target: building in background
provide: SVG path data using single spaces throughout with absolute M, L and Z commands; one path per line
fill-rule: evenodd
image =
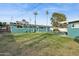
M 68 35 L 73 38 L 74 38 L 78 37 L 79 39 L 79 20 L 75 20 L 77 21 L 72 21 L 68 23 Z
M 60 24 L 57 26 L 59 26 L 58 30 L 61 32 L 67 33 L 67 29 L 68 23 L 67 21 L 63 21 L 58 23 Z
M 26 22 L 24 18 L 22 21 L 16 21 L 16 23 L 12 23 L 11 21 L 10 26 L 11 33 L 12 32 L 35 32 L 36 29 L 36 32 L 51 32 L 51 28 L 50 30 L 51 26 L 42 25 L 38 25 L 30 24 L 29 23 L 27 20 Z M 47 31 L 46 29 L 47 27 Z
M 68 35 L 67 34 L 67 30 L 68 22 L 66 21 L 60 21 L 62 22 L 57 22 L 53 25 L 56 27 L 50 28 L 56 33 L 58 33 L 63 35 L 64 34 Z
M 10 27 L 8 23 L 4 22 L 0 22 L 0 32 L 10 32 Z

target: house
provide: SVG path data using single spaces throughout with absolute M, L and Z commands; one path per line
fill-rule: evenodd
M 68 35 L 73 38 L 79 37 L 79 20 L 74 21 L 68 22 Z
M 59 22 L 59 26 L 58 29 L 61 33 L 62 32 L 66 33 L 67 32 L 67 28 L 68 22 L 66 21 L 61 21 L 63 22 Z
M 52 28 L 53 31 L 60 34 L 65 35 L 67 35 L 67 28 L 68 22 L 66 21 L 60 21 L 62 22 L 57 22 L 56 26 Z
M 51 29 L 51 26 L 41 25 L 28 24 L 24 24 L 23 26 L 22 21 L 20 25 L 17 25 L 17 21 L 16 23 L 12 23 L 11 21 L 10 26 L 11 33 L 12 32 L 17 32 L 15 33 L 19 32 L 17 33 L 22 32 L 22 33 L 25 32 L 51 32 L 50 27 Z M 18 24 L 19 24 L 19 23 L 18 22 Z
M 29 24 L 29 22 L 24 19 L 21 21 L 16 21 L 16 25 L 19 26 L 23 26 Z

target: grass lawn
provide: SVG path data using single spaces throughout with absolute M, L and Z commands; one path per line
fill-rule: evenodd
M 72 39 L 68 37 L 65 37 L 58 35 L 50 33 L 9 33 L 7 34 L 2 34 L 4 35 L 0 34 L 1 35 L 2 35 L 0 38 L 0 53 L 8 53 L 12 55 L 24 55 L 29 56 L 27 55 L 33 56 L 31 55 L 35 56 L 33 55 L 37 56 L 36 55 L 46 56 L 44 55 L 49 56 L 63 55 L 67 55 L 65 56 L 70 55 L 79 55 L 79 44 Z

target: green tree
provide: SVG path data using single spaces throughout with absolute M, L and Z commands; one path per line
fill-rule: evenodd
M 66 21 L 66 16 L 65 15 L 61 13 L 55 13 L 57 12 L 53 13 L 51 19 L 51 23 L 53 27 L 53 29 L 58 31 L 59 23 L 59 22 Z
M 0 27 L 1 29 L 3 25 L 1 21 L 0 23 Z
M 5 27 L 7 23 L 5 22 L 3 22 L 3 27 Z

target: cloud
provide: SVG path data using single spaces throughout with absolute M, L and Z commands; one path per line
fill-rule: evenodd
M 46 4 L 43 4 L 43 3 L 37 3 L 35 4 L 35 3 L 32 3 L 30 4 L 30 3 L 22 3 L 20 4 L 20 3 L 14 3 L 14 4 L 0 4 L 0 17 L 3 17 L 3 18 L 5 17 L 6 18 L 9 19 L 9 17 L 14 16 L 17 19 L 18 18 L 18 19 L 26 18 L 26 19 L 29 19 L 29 16 L 32 19 L 32 21 L 34 21 L 34 14 L 33 14 L 36 11 L 38 12 L 38 23 L 40 23 L 44 21 L 45 22 L 46 21 L 46 15 L 45 15 L 45 12 L 48 10 L 49 11 L 49 15 L 51 17 L 51 15 L 53 12 L 61 12 L 67 15 L 68 18 L 70 19 L 74 19 L 74 18 L 76 19 L 76 18 L 78 18 L 78 17 L 75 17 L 79 15 L 78 10 L 79 10 L 79 4 L 68 4 L 69 3 L 61 4 L 61 3 L 46 3 Z M 39 21 L 41 21 L 39 22 Z

